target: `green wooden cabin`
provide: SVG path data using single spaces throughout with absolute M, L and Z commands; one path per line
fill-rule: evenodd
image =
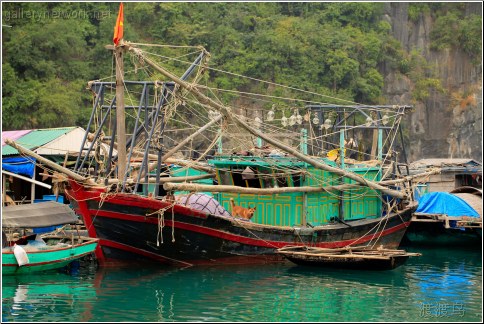
M 347 221 L 365 218 L 375 218 L 381 216 L 382 208 L 382 201 L 379 194 L 375 190 L 365 189 L 354 189 L 349 192 L 342 193 L 337 191 L 312 193 L 284 193 L 271 195 L 221 193 L 214 194 L 215 198 L 230 212 L 230 198 L 234 199 L 236 205 L 248 208 L 256 206 L 256 212 L 251 222 L 263 224 L 281 226 L 295 226 L 309 224 L 313 226 L 327 224 L 337 218 Z M 315 186 L 322 181 L 327 185 L 334 185 L 355 183 L 355 181 L 341 177 L 333 173 L 315 168 L 308 164 L 289 157 L 268 157 L 262 158 L 251 156 L 221 156 L 209 161 L 217 171 L 217 180 L 219 185 L 231 185 L 250 188 L 294 187 Z M 345 170 L 354 172 L 370 180 L 378 181 L 381 177 L 380 169 L 375 167 L 359 166 L 347 167 Z M 337 167 L 337 163 L 324 158 L 325 163 Z

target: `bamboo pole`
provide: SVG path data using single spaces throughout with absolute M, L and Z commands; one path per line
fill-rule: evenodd
M 269 195 L 285 193 L 310 192 L 324 192 L 344 190 L 361 187 L 357 184 L 351 184 L 321 187 L 294 187 L 272 188 L 250 188 L 226 185 L 206 185 L 187 183 L 176 183 L 168 182 L 163 185 L 164 189 L 168 191 L 179 191 L 202 192 L 218 192 L 235 193 L 246 194 Z
M 3 176 L 3 174 L 15 177 L 29 182 L 44 187 L 51 190 L 52 186 L 38 181 L 31 179 L 33 178 L 28 178 L 20 175 L 3 170 L 1 170 Z
M 258 188 L 247 188 L 235 186 L 223 185 L 212 186 L 208 185 L 192 184 L 185 183 L 181 184 L 171 183 L 166 179 L 178 179 L 178 177 L 174 177 L 172 178 L 164 178 L 165 186 L 164 184 L 164 189 L 170 191 L 176 190 L 183 191 L 189 191 L 193 192 L 197 191 L 214 192 L 220 192 L 235 193 L 268 195 L 272 194 L 298 192 L 306 193 L 311 192 L 321 192 L 338 191 L 361 188 L 361 184 L 350 184 L 322 187 L 311 187 L 307 186 L 299 187 L 269 188 L 262 189 Z M 424 173 L 406 177 L 401 179 L 384 181 L 380 182 L 382 184 L 395 184 L 405 182 L 419 177 L 423 177 L 438 173 L 440 173 L 440 169 L 436 169 Z
M 2 170 L 2 206 L 6 206 L 6 180 L 5 171 Z
M 378 158 L 377 154 L 378 142 L 378 131 L 379 130 L 375 129 L 373 131 L 372 141 L 372 145 L 371 150 L 370 159 L 376 159 Z
M 366 179 L 356 174 L 345 171 L 314 160 L 292 148 L 266 135 L 262 132 L 250 126 L 244 121 L 238 118 L 232 113 L 230 108 L 216 102 L 201 93 L 191 84 L 180 79 L 171 73 L 160 67 L 148 58 L 143 56 L 142 52 L 138 49 L 131 46 L 127 45 L 129 50 L 135 53 L 137 56 L 142 57 L 142 61 L 147 63 L 159 72 L 190 92 L 202 103 L 210 106 L 217 110 L 253 135 L 260 138 L 282 150 L 319 169 L 325 170 L 350 179 L 376 190 L 379 190 L 383 193 L 398 198 L 405 199 L 407 195 L 399 191 L 389 189 L 374 182 Z
M 191 176 L 175 177 L 163 177 L 159 179 L 160 184 L 161 183 L 172 182 L 176 182 L 193 181 L 205 179 L 213 178 L 216 176 L 213 174 L 206 174 L 204 175 Z M 156 177 L 149 177 L 148 179 L 148 183 L 157 183 Z M 119 181 L 116 179 L 108 179 L 108 184 L 116 183 Z M 127 180 L 127 184 L 133 184 L 134 182 L 134 178 L 133 180 L 132 178 Z
M 441 173 L 441 169 L 440 168 L 436 168 L 430 171 L 418 174 L 402 177 L 404 178 L 399 179 L 382 181 L 379 182 L 380 184 L 391 185 L 409 181 L 417 178 L 421 178 L 426 177 L 432 175 Z
M 34 168 L 32 177 L 30 183 L 31 181 L 31 204 L 33 204 L 35 199 L 35 180 L 36 166 L 34 163 Z
M 210 179 L 215 177 L 215 175 L 213 174 L 207 174 L 205 175 L 190 176 L 178 177 L 170 177 L 160 178 L 160 183 L 176 182 L 193 181 L 205 179 Z
M 204 165 L 194 161 L 183 160 L 174 158 L 169 158 L 163 162 L 168 163 L 176 164 L 182 166 L 186 166 L 192 168 L 196 170 L 203 171 L 209 173 L 213 173 L 215 172 L 213 168 L 206 165 Z

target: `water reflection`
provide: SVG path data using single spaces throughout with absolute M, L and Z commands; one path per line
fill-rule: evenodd
M 440 318 L 445 318 L 449 320 L 460 321 L 467 317 L 477 320 L 482 319 L 482 255 L 480 251 L 457 249 L 428 249 L 423 250 L 427 259 L 416 261 L 407 267 L 405 278 L 409 283 L 413 294 L 411 300 L 414 305 L 420 307 L 422 311 L 430 310 L 427 317 L 435 319 Z M 443 316 L 442 312 L 446 315 L 456 315 L 454 316 Z M 426 260 L 433 260 L 427 263 Z
M 91 319 L 90 309 L 91 309 L 96 296 L 96 291 L 93 282 L 89 279 L 83 280 L 79 277 L 75 278 L 62 273 L 54 273 L 52 274 L 44 274 L 17 276 L 6 276 L 2 277 L 2 321 L 37 321 L 70 320 L 66 318 L 66 310 L 70 309 L 71 320 L 83 320 L 87 321 Z
M 62 274 L 55 274 L 30 277 L 4 277 L 2 285 L 3 321 L 123 321 L 127 322 L 162 321 L 346 321 L 437 321 L 443 318 L 422 316 L 422 304 L 431 302 L 448 303 L 462 302 L 466 310 L 464 318 L 446 317 L 445 321 L 460 320 L 476 321 L 481 320 L 482 288 L 480 255 L 429 250 L 420 258 L 412 258 L 403 266 L 391 271 L 365 271 L 325 269 L 295 266 L 289 263 L 245 266 L 171 268 L 135 264 L 128 267 L 105 268 L 75 277 Z

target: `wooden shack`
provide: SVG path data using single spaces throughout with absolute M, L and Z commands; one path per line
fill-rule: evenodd
M 441 168 L 441 174 L 430 175 L 426 188 L 426 192 L 449 192 L 457 188 L 466 186 L 475 188 L 482 189 L 482 164 L 472 159 L 455 159 L 436 158 L 432 159 L 424 159 L 416 161 L 410 164 L 410 174 L 417 174 L 436 167 Z

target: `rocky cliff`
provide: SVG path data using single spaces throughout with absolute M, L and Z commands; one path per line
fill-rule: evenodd
M 408 117 L 405 123 L 407 144 L 407 157 L 409 161 L 413 161 L 424 158 L 471 158 L 482 162 L 482 63 L 473 63 L 470 57 L 459 48 L 440 50 L 432 50 L 430 46 L 430 35 L 434 22 L 430 14 L 420 14 L 418 20 L 410 20 L 408 16 L 408 3 L 386 3 L 384 19 L 391 23 L 393 36 L 400 41 L 405 51 L 417 50 L 432 66 L 443 87 L 443 91 L 431 91 L 428 97 L 423 100 L 417 101 L 413 100 L 412 93 L 415 89 L 415 84 L 406 76 L 388 67 L 382 67 L 385 78 L 385 87 L 384 92 L 388 103 L 403 104 L 413 103 L 416 111 Z M 465 9 L 466 15 L 482 13 L 482 3 L 467 3 Z

